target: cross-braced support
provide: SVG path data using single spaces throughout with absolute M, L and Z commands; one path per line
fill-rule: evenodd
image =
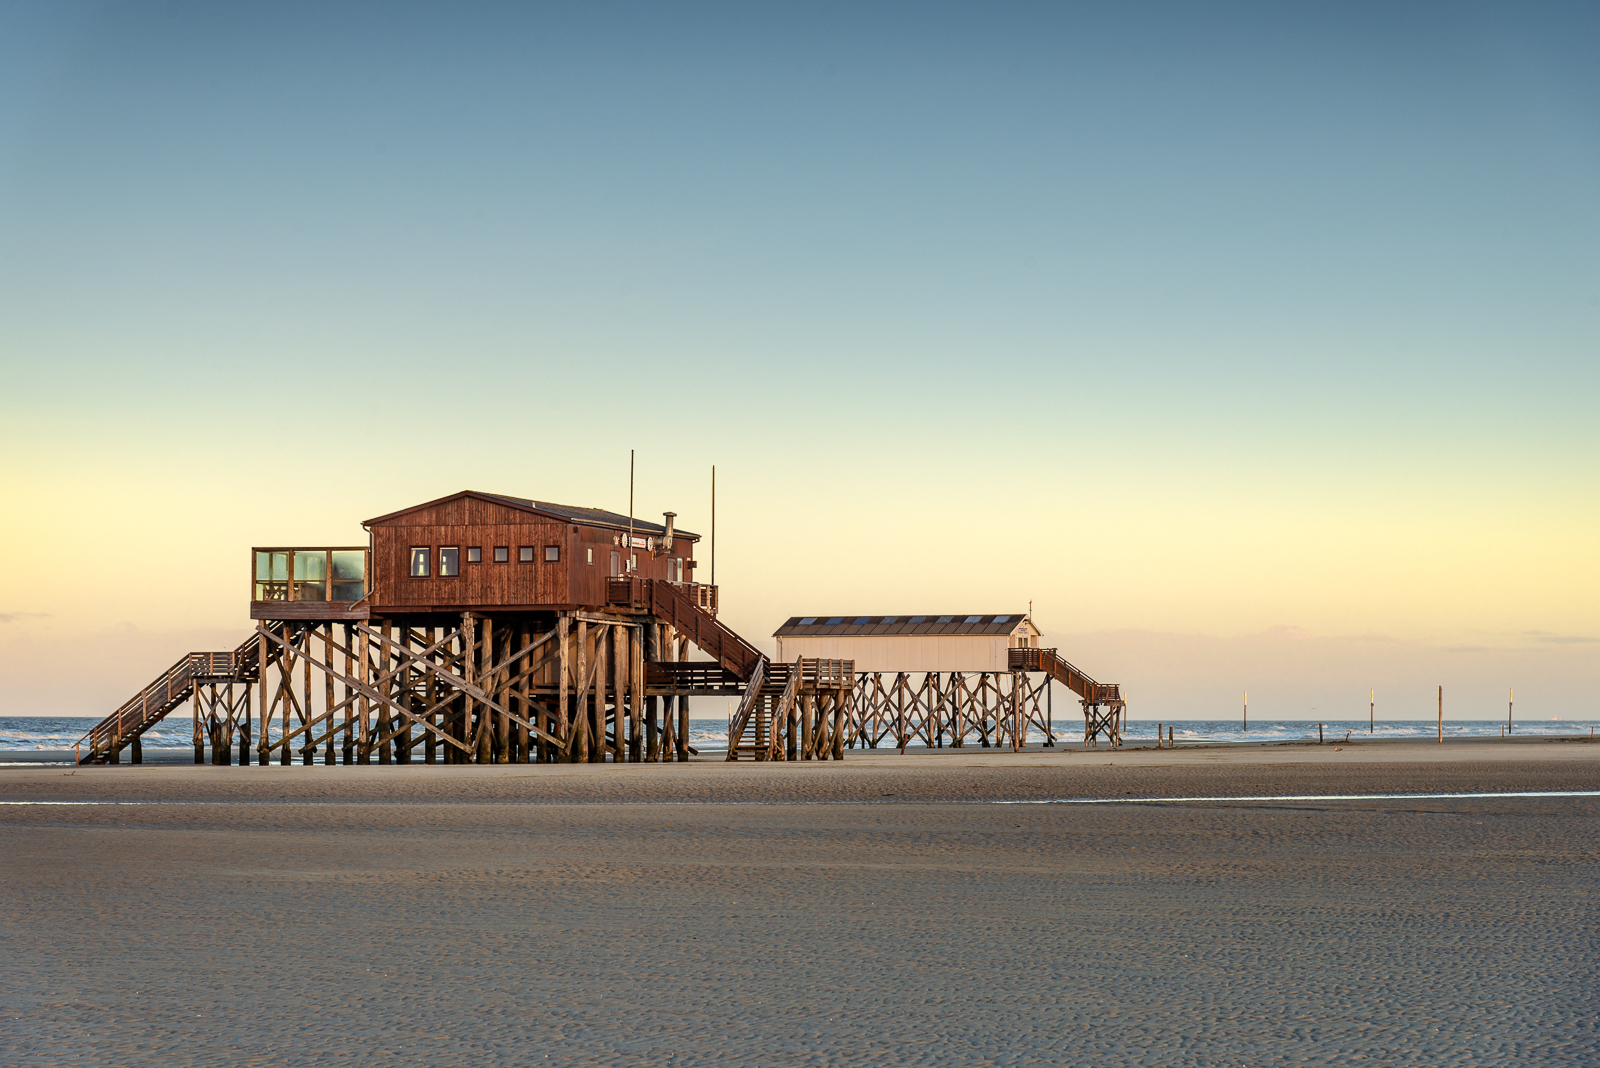
M 1046 747 L 1055 744 L 1048 678 L 1019 671 L 989 671 L 981 672 L 857 672 L 845 742 L 850 747 L 879 748 L 886 742 L 902 750 L 917 741 L 930 748 L 962 748 L 972 741 L 984 748 L 1003 746 L 1022 748 L 1031 733 L 1043 734 Z

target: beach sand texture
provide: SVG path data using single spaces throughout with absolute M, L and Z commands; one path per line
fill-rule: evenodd
M 19 1065 L 411 1064 L 910 1065 L 1592 1065 L 1600 1062 L 1595 1016 L 1598 798 L 1057 805 L 990 805 L 993 798 L 1600 788 L 1596 747 L 1531 746 L 1422 757 L 1403 747 L 1303 754 L 1111 753 L 870 757 L 837 764 L 598 768 L 9 768 L 0 773 L 0 800 L 174 800 L 212 804 L 5 806 L 0 909 L 5 935 L 0 1063 Z

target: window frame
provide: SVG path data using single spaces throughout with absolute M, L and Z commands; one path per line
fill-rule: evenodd
M 467 558 L 465 563 L 470 564 L 482 563 L 482 549 L 478 546 L 470 546 L 466 548 Z
M 427 546 L 419 547 L 413 545 L 410 549 L 410 562 L 408 568 L 409 577 L 415 579 L 424 579 L 432 577 L 433 546 Z M 416 569 L 418 552 L 422 554 L 421 560 L 423 565 L 423 571 L 419 574 Z
M 445 546 L 437 546 L 438 558 L 438 577 L 443 578 L 460 577 L 461 570 L 460 551 L 461 547 L 457 545 Z M 447 571 L 445 560 L 446 552 L 455 554 L 453 570 Z
M 518 563 L 523 564 L 536 562 L 536 550 L 534 546 L 522 546 L 518 545 Z
M 561 546 L 558 544 L 549 544 L 544 547 L 544 555 L 543 562 L 548 563 L 559 563 L 561 560 Z
M 492 549 L 492 562 L 498 564 L 510 563 L 510 551 L 509 546 L 494 546 Z

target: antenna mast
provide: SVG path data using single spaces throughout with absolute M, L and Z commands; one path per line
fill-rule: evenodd
M 628 543 L 625 548 L 624 561 L 624 573 L 627 574 L 633 570 L 631 563 L 632 558 L 634 519 L 634 450 L 630 449 L 629 515 L 629 526 Z
M 710 585 L 716 586 L 715 558 L 716 536 L 716 498 L 715 465 L 712 465 L 711 472 L 711 578 Z

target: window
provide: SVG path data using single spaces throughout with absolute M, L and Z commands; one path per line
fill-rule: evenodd
M 668 575 L 669 581 L 675 582 L 680 584 L 684 582 L 684 559 L 677 557 L 673 557 L 668 559 Z
M 870 622 L 870 617 L 862 616 L 860 617 L 856 617 L 853 621 L 855 625 L 864 625 Z
M 547 545 L 544 551 L 544 558 L 546 562 L 559 562 L 561 557 L 560 552 L 560 547 L 557 545 Z
M 1011 621 L 1011 617 L 1007 615 L 1002 615 L 1000 616 L 996 616 L 994 622 L 1003 624 Z
M 332 582 L 331 601 L 353 602 L 361 599 L 365 592 L 366 553 L 361 551 L 332 551 L 331 555 L 332 567 Z
M 256 553 L 256 582 L 254 599 L 258 601 L 281 601 L 289 599 L 289 551 L 264 551 Z
M 804 617 L 799 620 L 798 625 L 805 626 L 809 626 L 816 623 L 816 617 Z
M 954 617 L 950 615 L 944 615 L 939 617 L 936 621 L 939 624 L 946 624 L 951 623 Z
M 455 577 L 459 575 L 459 547 L 440 547 L 439 552 L 439 577 Z
M 964 620 L 968 624 L 973 624 L 981 621 L 981 616 L 977 615 L 970 615 Z
M 410 551 L 410 567 L 409 571 L 410 577 L 428 577 L 430 573 L 430 549 L 426 547 L 412 547 Z
M 588 565 L 593 565 L 594 561 L 593 547 L 588 547 L 586 550 L 587 557 L 586 561 Z
M 493 551 L 493 559 L 495 563 L 504 563 L 509 562 L 509 547 L 495 547 Z
M 897 622 L 898 617 L 892 616 L 884 617 L 881 622 L 884 624 L 892 624 Z
M 533 546 L 521 546 L 519 549 L 519 562 L 524 563 L 535 561 L 535 551 Z
M 469 547 L 467 550 L 467 562 L 470 564 L 480 563 L 482 558 L 481 547 Z
M 827 625 L 837 625 L 843 622 L 843 617 L 832 617 L 827 620 Z

